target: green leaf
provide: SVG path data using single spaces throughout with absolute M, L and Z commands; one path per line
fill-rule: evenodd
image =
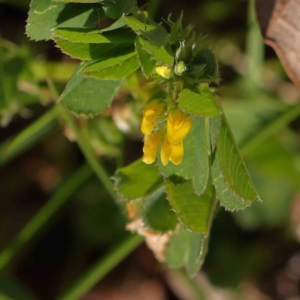
M 119 55 L 102 61 L 97 62 L 93 62 L 89 63 L 86 67 L 84 67 L 82 71 L 84 72 L 99 71 L 102 69 L 104 69 L 118 65 L 124 63 L 124 61 L 125 61 L 135 56 L 136 56 L 135 52 L 131 52 L 123 55 Z
M 102 80 L 119 80 L 124 78 L 128 76 L 138 69 L 139 65 L 138 60 L 134 52 L 129 54 L 94 63 L 82 69 L 82 71 L 86 77 L 96 78 Z
M 148 165 L 141 161 L 142 160 L 138 160 L 133 163 L 123 168 L 118 169 L 114 177 L 115 181 L 115 188 L 123 200 L 133 200 L 142 198 L 145 196 L 150 194 L 163 184 L 163 179 L 159 176 L 158 171 L 154 164 Z
M 215 102 L 212 94 L 207 84 L 202 84 L 199 88 L 198 92 L 196 92 L 186 88 L 180 93 L 178 99 L 177 98 L 179 108 L 185 112 L 190 114 L 204 117 L 208 117 L 215 116 L 220 114 L 219 110 Z
M 179 269 L 185 266 L 188 276 L 192 278 L 199 270 L 203 263 L 206 253 L 205 249 L 207 245 L 208 237 L 202 234 L 196 234 L 185 230 L 183 226 L 178 226 L 175 232 L 171 237 L 165 253 L 165 261 L 168 265 L 170 267 L 174 269 Z
M 77 115 L 89 116 L 93 116 L 102 113 L 107 107 L 111 105 L 114 97 L 118 91 L 122 82 L 120 81 L 101 81 L 90 78 L 85 78 L 81 71 L 85 64 L 80 64 L 76 69 L 73 74 L 65 89 L 59 99 L 63 101 L 66 108 Z
M 208 235 L 200 234 L 193 234 L 190 241 L 190 251 L 186 264 L 186 269 L 187 275 L 191 278 L 193 278 L 200 269 L 203 263 L 204 263 L 205 257 L 207 253 L 208 247 L 208 242 L 209 238 Z
M 133 43 L 135 39 L 135 35 L 127 28 L 121 28 L 116 30 L 100 33 L 99 29 L 89 28 L 58 28 L 53 30 L 53 35 L 54 39 L 58 37 L 58 38 L 66 40 L 75 43 L 90 43 L 94 44 L 109 43 Z
M 145 199 L 142 207 L 141 214 L 142 219 L 145 225 L 154 231 L 164 233 L 174 229 L 177 223 L 177 219 L 175 213 L 171 209 L 170 205 L 166 199 L 165 192 L 165 188 L 163 187 L 156 191 L 151 195 Z
M 166 44 L 168 40 L 168 35 L 165 29 L 160 25 L 146 18 L 147 17 L 143 14 L 139 15 L 133 16 L 123 16 L 123 18 L 127 25 L 139 35 L 141 35 L 150 42 L 151 45 L 154 45 L 160 47 L 166 45 Z
M 134 0 L 102 0 L 103 9 L 107 17 L 114 19 L 120 18 L 119 17 L 123 14 L 129 14 L 134 12 L 135 11 L 136 1 Z
M 204 49 L 202 50 L 196 54 L 191 63 L 191 67 L 205 65 L 205 71 L 201 77 L 204 79 L 208 79 L 213 81 L 216 82 L 218 81 L 218 67 L 216 59 L 213 53 L 210 49 Z
M 92 25 L 94 22 L 99 21 L 103 16 L 103 12 L 101 6 L 98 4 L 73 4 L 55 3 L 50 0 L 32 0 L 26 27 L 26 33 L 29 38 L 36 40 L 50 40 L 52 36 L 51 30 L 57 26 L 72 27 L 83 27 Z
M 195 149 L 194 151 L 195 155 L 194 162 L 194 167 L 195 173 L 192 181 L 194 190 L 194 192 L 198 195 L 202 194 L 206 189 L 210 171 L 209 158 L 207 150 L 206 138 L 205 119 L 197 117 L 193 117 L 193 121 L 195 125 L 194 134 L 194 144 Z
M 99 32 L 102 33 L 115 30 L 123 27 L 127 24 L 126 23 L 122 17 L 119 18 L 119 19 L 115 21 L 112 25 L 109 26 L 104 28 L 105 29 L 100 29 Z
M 222 121 L 222 115 L 217 115 L 219 116 L 216 116 L 209 118 L 209 134 L 211 147 L 211 151 L 213 152 L 215 148 L 217 140 L 217 139 L 220 129 Z
M 179 269 L 185 266 L 186 263 L 189 257 L 190 250 L 191 244 L 190 244 L 192 233 L 185 230 L 183 226 L 178 226 L 176 230 L 172 236 L 171 237 L 169 244 L 167 246 L 165 257 L 165 261 L 168 265 L 170 267 L 174 269 Z
M 154 59 L 160 63 L 163 64 L 170 66 L 173 66 L 174 60 L 174 58 L 171 50 L 170 47 L 166 46 L 161 46 L 159 47 L 155 45 L 150 45 L 152 44 L 148 41 L 140 37 L 139 36 L 139 41 L 142 46 L 142 48 L 146 51 L 151 55 L 152 59 Z
M 169 201 L 178 218 L 186 227 L 189 230 L 196 233 L 203 233 L 207 234 L 209 230 L 209 226 L 212 216 L 214 208 L 215 198 L 213 187 L 211 184 L 207 186 L 207 188 L 204 193 L 200 196 L 195 195 L 193 187 L 190 181 L 180 184 L 175 184 L 170 181 L 167 181 L 166 186 L 166 190 L 167 198 Z
M 136 52 L 142 71 L 146 78 L 148 78 L 152 73 L 156 64 L 156 61 L 152 59 L 151 55 L 143 48 L 141 43 L 140 42 L 140 37 L 137 37 L 135 41 L 135 48 Z
M 228 210 L 236 210 L 243 209 L 250 205 L 255 200 L 259 198 L 238 148 L 224 115 L 222 121 L 217 141 L 217 152 L 214 158 L 212 166 L 212 174 L 217 196 L 221 204 Z
M 129 43 L 108 43 L 96 44 L 78 43 L 74 43 L 58 37 L 53 38 L 60 49 L 65 53 L 69 55 L 74 58 L 77 58 L 83 60 L 102 60 L 113 57 L 122 53 L 125 53 L 129 51 L 133 50 L 133 46 Z

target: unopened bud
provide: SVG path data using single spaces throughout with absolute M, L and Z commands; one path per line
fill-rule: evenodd
M 163 65 L 164 66 L 157 66 L 155 69 L 157 74 L 166 79 L 170 79 L 173 75 L 173 69 L 171 67 Z
M 186 67 L 185 63 L 182 61 L 180 61 L 177 65 L 176 63 L 175 69 L 175 73 L 180 76 L 181 75 L 185 72 L 187 68 Z

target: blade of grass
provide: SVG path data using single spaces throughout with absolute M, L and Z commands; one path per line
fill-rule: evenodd
M 160 4 L 160 0 L 149 0 L 148 3 L 148 14 L 150 18 L 154 19 L 158 11 Z
M 63 183 L 57 191 L 51 198 L 40 210 L 27 224 L 21 231 L 17 236 L 14 242 L 0 253 L 0 270 L 4 268 L 21 249 L 33 238 L 54 215 L 70 198 L 71 195 L 82 186 L 83 183 L 92 175 L 92 171 L 88 165 L 84 165 L 67 180 Z
M 84 295 L 98 282 L 135 249 L 142 243 L 143 239 L 141 236 L 133 235 L 128 238 L 122 243 L 113 250 L 105 257 L 98 262 L 85 274 L 74 284 L 72 288 L 68 290 L 65 294 L 60 297 L 59 300 L 71 300 L 80 299 Z
M 259 87 L 261 86 L 261 72 L 264 60 L 264 45 L 263 41 L 257 20 L 255 10 L 255 0 L 249 0 L 248 9 L 248 28 L 246 44 L 246 50 L 248 58 L 248 63 L 247 72 L 245 78 L 247 88 L 249 92 L 253 92 Z
M 9 141 L 7 141 L 0 145 L 0 166 L 4 166 L 6 164 L 14 158 L 28 149 L 34 145 L 55 125 L 56 117 L 58 116 L 59 112 L 56 106 L 55 106 L 38 119 L 23 130 L 15 137 Z

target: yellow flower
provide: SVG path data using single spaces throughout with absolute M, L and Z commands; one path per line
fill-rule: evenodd
M 164 141 L 161 147 L 161 160 L 163 165 L 165 166 L 167 165 L 169 160 L 175 165 L 179 165 L 182 161 L 184 153 L 183 143 L 182 141 L 176 144 L 171 144 L 168 139 L 166 134 Z
M 173 75 L 173 70 L 172 68 L 168 66 L 163 65 L 161 66 L 157 66 L 155 69 L 156 73 L 162 77 L 166 79 L 170 79 Z
M 164 102 L 157 100 L 153 100 L 146 106 L 143 113 L 143 117 L 141 125 L 141 129 L 142 133 L 146 135 L 150 135 L 153 129 L 156 122 L 156 118 L 163 113 L 165 106 Z
M 144 143 L 143 152 L 144 154 L 142 160 L 147 164 L 152 164 L 155 160 L 158 147 L 164 134 L 164 139 L 161 148 L 160 155 L 162 163 L 165 167 L 170 160 L 175 165 L 179 165 L 182 161 L 184 153 L 183 141 L 190 130 L 192 126 L 192 119 L 177 108 L 170 111 L 167 120 L 167 128 L 166 132 L 162 128 L 158 131 L 153 130 L 156 122 L 156 118 L 162 113 L 165 108 L 165 104 L 161 101 L 155 100 L 147 105 L 145 109 L 141 126 L 141 129 L 144 134 Z
M 190 130 L 192 126 L 192 120 L 190 116 L 186 116 L 183 112 L 176 108 L 176 109 L 170 111 L 168 115 L 167 124 L 167 137 L 170 143 L 173 144 L 177 144 L 181 142 L 186 136 Z
M 156 158 L 157 149 L 159 144 L 162 137 L 162 130 L 151 133 L 150 135 L 145 135 L 144 138 L 144 144 L 143 151 L 144 155 L 143 156 L 142 161 L 147 164 L 150 164 L 154 162 Z

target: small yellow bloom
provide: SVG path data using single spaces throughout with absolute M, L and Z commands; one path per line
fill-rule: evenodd
M 187 116 L 181 111 L 179 109 L 175 109 L 170 111 L 168 116 L 167 123 L 167 137 L 170 143 L 173 144 L 177 144 L 181 142 L 186 136 L 190 130 L 192 126 L 192 121 L 191 117 Z
M 171 67 L 163 65 L 164 66 L 157 66 L 155 69 L 156 73 L 162 77 L 166 79 L 170 79 L 173 75 L 173 69 Z
M 171 144 L 168 139 L 166 134 L 164 141 L 161 147 L 161 160 L 163 165 L 165 166 L 167 165 L 169 160 L 174 164 L 177 165 L 179 165 L 182 161 L 184 153 L 183 143 L 182 141 L 177 144 Z
M 149 135 L 145 135 L 144 138 L 144 144 L 143 151 L 144 155 L 143 156 L 142 161 L 147 164 L 150 164 L 154 162 L 156 158 L 156 154 L 157 152 L 158 146 L 162 137 L 162 131 L 160 130 L 161 131 L 154 132 Z
M 154 100 L 149 103 L 145 108 L 143 113 L 143 117 L 141 125 L 141 129 L 142 133 L 146 135 L 150 135 L 153 129 L 156 122 L 156 118 L 163 113 L 165 106 L 164 102 L 158 100 Z

